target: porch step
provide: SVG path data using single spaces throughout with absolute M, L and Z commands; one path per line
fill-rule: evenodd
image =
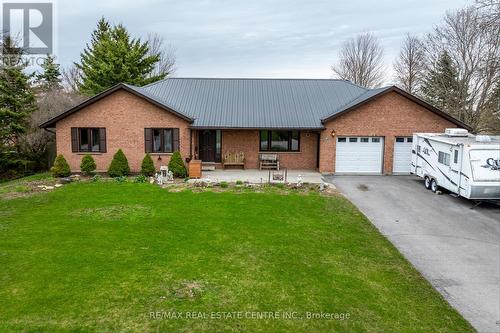
M 216 167 L 214 162 L 202 162 L 202 171 L 213 171 L 217 168 Z

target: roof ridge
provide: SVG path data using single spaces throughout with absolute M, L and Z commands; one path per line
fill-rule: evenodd
M 302 81 L 300 80 L 307 81 L 336 81 L 349 83 L 353 84 L 350 81 L 341 79 L 327 78 L 264 78 L 254 77 L 256 78 L 248 77 L 169 77 L 149 84 L 142 87 L 147 87 L 164 81 L 171 80 L 183 80 L 187 79 L 196 80 L 271 80 L 291 80 Z M 368 89 L 363 87 L 362 87 L 364 89 Z

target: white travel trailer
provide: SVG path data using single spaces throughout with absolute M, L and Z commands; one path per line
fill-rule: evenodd
M 466 198 L 476 200 L 500 200 L 500 137 L 494 136 L 471 135 L 464 129 L 451 128 L 442 133 L 420 133 L 414 134 L 412 152 L 411 173 L 424 178 L 425 187 L 434 191 L 441 187 Z

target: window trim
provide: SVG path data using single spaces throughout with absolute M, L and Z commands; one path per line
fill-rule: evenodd
M 74 127 L 71 129 L 76 131 L 76 142 L 72 142 L 72 152 L 77 153 L 83 153 L 96 154 L 105 153 L 106 146 L 105 142 L 106 138 L 105 130 L 107 129 L 103 127 Z M 86 131 L 88 139 L 88 149 L 81 149 L 81 136 L 82 131 Z M 97 150 L 91 150 L 94 145 L 94 139 L 92 133 L 93 130 L 96 130 L 98 134 L 97 144 L 98 148 Z M 104 145 L 101 144 L 104 139 Z M 104 134 L 102 138 L 101 133 Z
M 150 136 L 151 144 L 151 150 L 150 154 L 172 154 L 174 151 L 174 128 L 146 128 L 151 130 L 151 138 Z M 155 152 L 154 147 L 154 131 L 156 130 L 160 131 L 160 150 Z M 166 151 L 165 148 L 165 130 L 170 130 L 171 142 L 171 151 Z M 147 151 L 147 147 L 145 147 L 145 152 L 148 153 Z
M 259 152 L 283 153 L 294 153 L 301 152 L 301 131 L 297 130 L 259 130 Z M 272 144 L 272 132 L 287 132 L 288 138 L 287 150 L 271 150 Z M 292 150 L 292 132 L 297 132 L 298 136 L 298 145 L 296 150 Z M 262 150 L 262 132 L 267 131 L 267 148 Z

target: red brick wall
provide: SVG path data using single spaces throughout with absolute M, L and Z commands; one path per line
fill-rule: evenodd
M 144 128 L 161 127 L 170 128 L 179 128 L 180 151 L 183 158 L 189 157 L 189 149 L 190 131 L 188 122 L 158 107 L 143 99 L 123 90 L 120 90 L 59 121 L 56 130 L 56 144 L 58 154 L 63 154 L 67 160 L 72 171 L 79 171 L 81 159 L 85 153 L 72 153 L 71 144 L 71 127 L 106 127 L 106 133 L 107 153 L 92 153 L 96 163 L 98 171 L 106 171 L 116 151 L 121 148 L 127 157 L 130 167 L 133 172 L 139 171 L 141 162 L 145 155 Z M 161 165 L 167 165 L 171 154 L 152 154 L 157 168 Z M 162 160 L 158 161 L 159 156 Z
M 259 130 L 223 130 L 222 135 L 222 154 L 228 151 L 243 151 L 245 154 L 245 167 L 251 169 L 259 168 Z M 301 131 L 300 144 L 300 152 L 279 152 L 280 166 L 292 169 L 316 169 L 317 141 L 317 132 Z
M 444 128 L 457 127 L 455 124 L 419 105 L 395 92 L 391 92 L 372 101 L 329 121 L 325 126 L 325 130 L 321 133 L 320 154 L 320 166 L 319 171 L 325 173 L 331 173 L 335 171 L 336 136 L 384 136 L 384 173 L 388 174 L 392 173 L 393 149 L 396 136 L 411 136 L 416 132 L 444 132 Z M 330 135 L 333 129 L 335 133 L 335 138 Z

